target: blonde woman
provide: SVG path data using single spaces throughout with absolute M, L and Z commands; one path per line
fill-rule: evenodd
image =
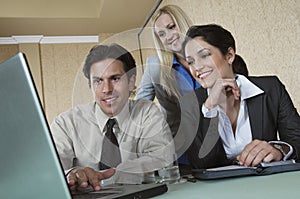
M 164 114 L 174 137 L 175 137 L 180 124 L 181 117 L 180 114 L 180 107 L 178 107 L 178 101 L 179 97 L 188 93 L 199 87 L 199 83 L 191 76 L 187 63 L 183 57 L 182 44 L 186 33 L 188 29 L 192 24 L 191 20 L 187 16 L 182 9 L 174 5 L 166 5 L 158 10 L 152 17 L 152 24 L 153 36 L 157 54 L 151 57 L 148 57 L 146 63 L 146 68 L 144 73 L 135 99 L 145 99 L 152 100 L 156 97 L 160 105 L 161 110 Z M 188 164 L 187 160 L 183 157 L 178 160 L 183 163 Z M 179 157 L 185 150 L 181 150 L 178 154 Z
M 154 56 L 147 58 L 146 67 L 142 80 L 139 86 L 138 92 L 135 98 L 137 99 L 144 98 L 142 99 L 154 100 L 155 96 L 157 98 L 162 110 L 165 114 L 169 125 L 172 131 L 173 135 L 175 135 L 180 121 L 180 113 L 177 106 L 178 98 L 183 95 L 199 87 L 199 85 L 190 74 L 187 62 L 184 60 L 182 52 L 182 43 L 186 32 L 191 25 L 191 21 L 183 11 L 178 6 L 172 5 L 168 5 L 161 8 L 153 15 L 152 20 L 153 36 L 157 54 Z

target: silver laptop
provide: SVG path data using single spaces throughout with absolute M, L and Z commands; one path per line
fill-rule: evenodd
M 0 198 L 12 199 L 19 198 L 28 198 L 32 199 L 39 198 L 48 199 L 58 198 L 56 199 L 81 198 L 147 198 L 162 194 L 167 191 L 167 186 L 163 184 L 122 185 L 111 185 L 98 192 L 77 193 L 76 195 L 72 195 L 68 187 L 64 174 L 42 107 L 24 54 L 18 53 L 17 55 L 0 64 L 0 161 Z

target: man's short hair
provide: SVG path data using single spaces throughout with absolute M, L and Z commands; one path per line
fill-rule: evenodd
M 97 62 L 102 61 L 109 58 L 121 61 L 123 64 L 124 71 L 126 72 L 128 78 L 132 77 L 131 76 L 136 74 L 136 64 L 134 59 L 130 52 L 129 52 L 124 48 L 121 46 L 117 44 L 113 44 L 109 45 L 97 45 L 92 48 L 87 56 L 83 68 L 83 72 L 85 76 L 89 81 L 89 85 L 90 83 L 90 70 L 92 65 Z

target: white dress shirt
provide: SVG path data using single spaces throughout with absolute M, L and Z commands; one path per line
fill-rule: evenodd
M 219 134 L 223 142 L 223 144 L 227 157 L 227 158 L 231 158 L 235 157 L 240 154 L 247 144 L 249 144 L 252 140 L 252 136 L 250 122 L 246 102 L 245 100 L 252 97 L 260 94 L 265 92 L 259 88 L 242 75 L 237 75 L 238 77 L 236 81 L 240 89 L 240 95 L 241 93 L 240 102 L 240 106 L 235 133 L 233 132 L 230 120 L 224 111 L 219 105 L 209 111 L 203 104 L 202 110 L 204 117 L 211 118 L 218 116 L 219 121 L 218 128 Z
M 240 89 L 240 107 L 238 115 L 237 124 L 235 132 L 233 132 L 230 120 L 224 111 L 219 105 L 209 111 L 203 104 L 202 107 L 202 112 L 205 118 L 212 118 L 218 116 L 219 121 L 218 125 L 218 129 L 220 137 L 221 137 L 226 154 L 228 159 L 234 158 L 242 152 L 246 145 L 252 141 L 252 133 L 250 124 L 249 115 L 246 102 L 246 99 L 253 97 L 265 92 L 262 90 L 246 78 L 245 76 L 236 74 L 237 78 L 237 84 Z M 293 149 L 291 145 L 285 142 L 279 141 L 270 141 L 269 144 L 280 144 L 287 145 L 290 149 L 288 153 L 284 154 L 283 160 L 287 160 L 293 152 Z M 208 92 L 209 95 L 209 89 Z

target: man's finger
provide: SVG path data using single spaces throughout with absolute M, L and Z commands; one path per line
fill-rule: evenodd
M 88 168 L 88 167 L 84 169 L 86 175 L 88 179 L 89 184 L 92 186 L 95 191 L 99 191 L 100 189 L 100 185 L 99 181 L 100 181 L 98 178 L 97 173 L 99 172 L 97 172 L 91 168 Z
M 111 168 L 112 169 L 109 169 L 103 172 L 102 175 L 103 179 L 105 179 L 109 178 L 115 174 L 115 169 Z
M 77 182 L 77 176 L 76 178 L 75 173 L 76 172 L 72 171 L 68 174 L 67 179 L 69 186 L 74 186 Z
M 88 185 L 88 179 L 84 171 L 85 170 L 79 169 L 75 172 L 75 175 L 77 179 L 78 185 L 82 187 L 87 187 Z

